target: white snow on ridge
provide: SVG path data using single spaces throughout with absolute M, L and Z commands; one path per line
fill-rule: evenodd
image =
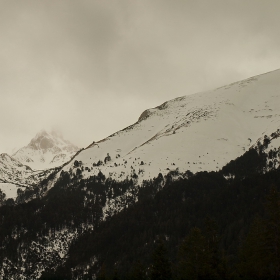
M 276 131 L 280 126 L 280 70 L 254 77 L 219 88 L 215 90 L 177 98 L 164 103 L 160 106 L 145 111 L 135 124 L 104 139 L 91 145 L 83 151 L 71 162 L 64 167 L 65 172 L 72 167 L 75 160 L 82 161 L 83 166 L 90 170 L 83 173 L 84 177 L 96 174 L 101 170 L 105 175 L 121 180 L 136 173 L 140 180 L 155 177 L 160 172 L 165 174 L 171 169 L 179 168 L 180 171 L 191 170 L 192 172 L 217 170 L 233 159 L 241 155 L 263 135 Z M 104 160 L 108 153 L 111 157 L 111 161 L 96 167 L 92 164 Z
M 82 161 L 84 167 L 88 167 L 91 172 L 84 172 L 85 177 L 96 174 L 101 170 L 105 175 L 121 180 L 135 172 L 141 179 L 148 179 L 154 177 L 160 172 L 164 174 L 168 172 L 168 168 L 173 169 L 177 168 L 181 171 L 191 170 L 192 172 L 217 170 L 233 159 L 241 155 L 253 145 L 261 137 L 277 130 L 280 126 L 280 69 L 272 72 L 254 77 L 219 88 L 215 90 L 177 98 L 164 103 L 160 106 L 145 111 L 135 124 L 104 139 L 91 145 L 83 151 L 71 162 L 63 168 L 67 171 L 72 166 L 75 160 Z M 109 152 L 112 161 L 93 168 L 93 163 L 104 160 Z M 140 165 L 142 160 L 145 165 Z

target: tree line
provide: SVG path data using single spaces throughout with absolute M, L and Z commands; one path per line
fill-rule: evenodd
M 79 233 L 79 237 L 71 243 L 67 256 L 58 267 L 46 267 L 40 279 L 92 279 L 96 276 L 100 279 L 243 279 L 250 279 L 278 278 L 278 216 L 280 173 L 279 169 L 262 174 L 268 157 L 264 154 L 251 149 L 241 157 L 231 162 L 218 172 L 200 172 L 194 175 L 190 172 L 173 182 L 172 173 L 144 182 L 141 188 L 134 186 L 133 180 L 118 182 L 104 176 L 101 172 L 97 175 L 84 179 L 81 172 L 62 172 L 54 187 L 43 197 L 38 197 L 28 202 L 15 205 L 5 205 L 0 208 L 0 258 L 2 262 L 6 257 L 15 265 L 22 256 L 21 248 L 27 248 L 33 242 L 62 230 L 79 228 L 83 225 L 92 225 L 95 229 Z M 116 215 L 109 216 L 103 221 L 103 208 L 108 199 L 117 199 L 129 190 L 133 190 L 131 196 L 125 197 L 123 203 L 127 204 L 129 198 L 134 197 L 135 201 Z M 32 268 L 31 262 L 41 262 L 34 258 L 25 268 L 26 276 Z M 273 196 L 269 191 L 271 185 L 275 186 Z M 252 255 L 260 257 L 251 260 Z M 254 270 L 252 263 L 258 271 Z

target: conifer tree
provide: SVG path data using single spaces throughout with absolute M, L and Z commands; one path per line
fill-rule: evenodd
M 119 270 L 115 269 L 114 270 L 113 280 L 120 280 L 118 271 Z
M 249 233 L 240 251 L 240 262 L 238 266 L 238 269 L 241 276 L 247 279 L 262 279 L 269 275 L 268 266 L 268 252 L 266 248 L 265 225 L 265 221 L 258 216 L 253 222 L 250 229 Z
M 170 262 L 167 256 L 167 250 L 162 239 L 157 240 L 157 244 L 152 256 L 152 260 L 151 275 L 151 280 L 170 280 L 171 278 L 171 267 Z
M 266 208 L 266 217 L 263 219 L 257 217 L 252 224 L 248 235 L 241 249 L 240 256 L 240 262 L 238 266 L 241 276 L 251 279 L 261 279 L 265 278 L 272 279 L 280 279 L 280 194 L 275 187 L 272 187 L 267 197 Z
M 272 187 L 269 194 L 267 198 L 267 202 L 266 206 L 268 218 L 266 228 L 266 245 L 269 252 L 268 254 L 269 258 L 269 262 L 270 270 L 275 280 L 276 279 L 280 279 L 280 194 L 277 190 L 276 187 Z
M 134 280 L 144 280 L 146 279 L 145 270 L 144 266 L 143 265 L 140 261 L 135 262 L 132 268 L 132 271 L 131 271 L 129 279 Z
M 210 255 L 211 259 L 211 264 L 213 267 L 217 267 L 219 260 L 218 246 L 220 239 L 218 235 L 217 225 L 215 221 L 207 216 L 205 220 L 205 237 L 206 241 L 207 249 Z
M 219 246 L 220 238 L 218 234 L 218 227 L 216 221 L 207 216 L 205 220 L 205 228 L 204 233 L 206 244 L 206 251 L 208 255 L 209 253 L 209 267 L 208 276 L 206 276 L 210 279 L 218 279 L 219 277 L 222 279 L 228 279 L 229 274 L 228 271 L 227 260 L 225 256 L 221 257 L 221 253 L 219 250 Z
M 177 268 L 178 276 L 179 280 L 187 280 L 206 279 L 210 275 L 211 267 L 210 262 L 211 264 L 211 257 L 208 249 L 207 248 L 207 242 L 205 238 L 202 234 L 200 229 L 195 227 L 196 228 L 192 228 L 189 234 L 182 243 L 179 248 L 178 257 L 178 270 Z
M 106 276 L 106 268 L 104 263 L 103 263 L 99 272 L 98 277 L 97 275 L 97 280 L 106 280 L 107 279 Z

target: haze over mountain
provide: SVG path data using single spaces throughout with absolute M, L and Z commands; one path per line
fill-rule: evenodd
M 54 172 L 53 168 L 60 166 L 66 162 L 78 151 L 78 147 L 66 140 L 57 132 L 53 131 L 49 133 L 44 130 L 42 130 L 32 139 L 28 145 L 19 149 L 11 156 L 6 153 L 0 154 L 0 188 L 5 194 L 7 198 L 15 198 L 17 195 L 17 190 L 20 186 L 22 187 L 33 186 L 40 183 L 44 179 L 51 173 Z
M 12 155 L 16 159 L 22 163 L 28 165 L 34 170 L 41 170 L 56 167 L 61 165 L 68 160 L 77 152 L 79 148 L 63 138 L 59 133 L 52 131 L 54 132 L 49 133 L 44 130 L 42 130 L 32 139 L 28 145 L 21 148 Z
M 11 0 L 2 2 L 0 14 L 1 21 L 0 28 L 2 41 L 0 47 L 1 61 L 0 70 L 2 77 L 0 88 L 1 95 L 0 144 L 1 152 L 8 152 L 15 147 L 21 148 L 42 128 L 60 127 L 65 138 L 82 148 L 93 140 L 99 140 L 129 124 L 131 120 L 135 120 L 145 109 L 156 106 L 175 97 L 203 91 L 275 69 L 280 65 L 280 43 L 279 16 L 280 2 L 273 0 L 249 0 L 245 1 L 235 0 L 226 1 L 156 0 L 131 1 L 125 0 L 116 1 L 82 0 L 78 1 L 56 0 L 40 1 L 32 0 L 21 2 Z

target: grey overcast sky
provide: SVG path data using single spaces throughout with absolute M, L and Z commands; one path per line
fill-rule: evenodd
M 181 96 L 218 87 L 231 82 L 280 68 L 280 0 L 71 0 L 0 0 L 0 152 L 10 152 L 12 148 L 25 146 L 37 132 L 44 128 L 48 130 L 54 128 L 60 130 L 66 138 L 79 146 L 83 147 L 135 122 L 143 110 L 159 105 L 165 101 Z

